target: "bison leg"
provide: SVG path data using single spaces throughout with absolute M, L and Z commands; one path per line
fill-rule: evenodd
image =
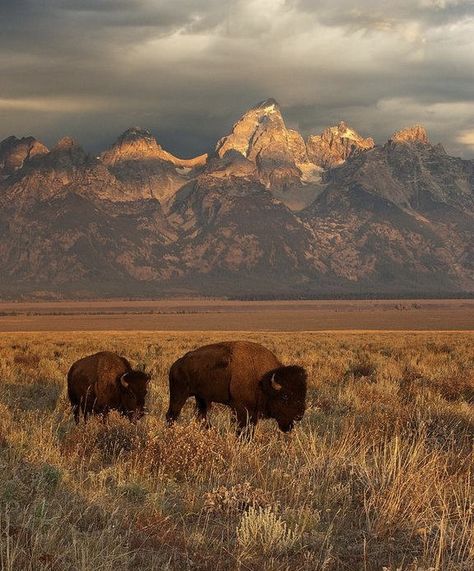
M 80 406 L 78 405 L 73 405 L 72 408 L 75 424 L 78 425 L 80 420 Z
M 88 418 L 92 413 L 92 412 L 86 404 L 83 404 L 81 407 L 80 412 L 81 410 L 83 421 L 86 423 L 88 419 Z
M 76 424 L 79 424 L 81 411 L 80 400 L 76 398 L 76 397 L 70 386 L 68 386 L 68 397 L 70 402 L 73 415 Z
M 239 406 L 235 408 L 235 412 L 237 423 L 237 428 L 236 430 L 237 436 L 246 439 L 251 439 L 253 436 L 257 419 L 256 415 L 248 410 L 247 408 Z
M 170 401 L 168 410 L 166 414 L 166 418 L 168 425 L 172 425 L 175 420 L 177 420 L 181 412 L 181 410 L 185 403 L 188 397 L 188 394 L 182 395 L 176 395 L 170 394 Z
M 169 407 L 165 417 L 169 426 L 179 417 L 181 410 L 189 396 L 191 396 L 188 389 L 188 384 L 185 376 L 183 376 L 173 365 L 169 374 L 169 393 L 170 391 Z
M 207 414 L 209 407 L 209 405 L 205 399 L 196 395 L 195 397 L 196 401 L 197 413 L 199 421 L 201 421 L 206 428 L 210 428 L 211 424 L 207 418 Z
M 81 415 L 84 419 L 84 421 L 87 421 L 87 412 L 85 408 L 82 403 L 71 403 L 71 406 L 74 419 L 76 425 L 80 424 Z

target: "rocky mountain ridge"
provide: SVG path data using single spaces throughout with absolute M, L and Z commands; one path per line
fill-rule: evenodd
M 308 156 L 312 162 L 320 166 L 325 169 L 337 166 L 345 162 L 351 155 L 360 150 L 367 150 L 373 148 L 375 145 L 373 138 L 363 138 L 356 132 L 341 121 L 336 127 L 330 127 L 324 130 L 321 135 L 314 136 L 310 136 L 307 141 L 307 148 Z
M 423 126 L 419 125 L 414 125 L 414 126 L 406 128 L 396 132 L 390 137 L 389 141 L 397 143 L 413 143 L 428 144 L 430 143 L 427 135 L 426 130 Z
M 38 141 L 33 137 L 26 137 L 19 139 L 15 136 L 11 136 L 0 142 L 0 176 L 9 176 L 22 167 L 24 163 L 35 156 L 48 153 L 48 148 Z
M 384 145 L 378 145 L 342 122 L 306 139 L 297 131 L 287 127 L 277 101 L 269 98 L 247 111 L 207 155 L 183 160 L 166 151 L 149 131 L 134 127 L 122 134 L 112 146 L 97 157 L 88 155 L 75 141 L 66 137 L 49 150 L 34 138 L 11 137 L 0 143 L 0 256 L 3 281 L 0 285 L 0 296 L 34 295 L 46 291 L 50 296 L 171 295 L 178 293 L 245 296 L 416 295 L 448 295 L 461 292 L 474 292 L 474 162 L 449 156 L 441 145 L 432 145 L 420 124 L 394 133 Z

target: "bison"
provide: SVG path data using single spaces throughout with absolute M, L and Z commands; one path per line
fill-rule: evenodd
M 272 352 L 260 344 L 244 341 L 229 341 L 207 345 L 187 353 L 176 361 L 170 368 L 169 377 L 170 401 L 166 417 L 169 425 L 177 419 L 184 404 L 189 397 L 195 397 L 199 418 L 207 424 L 206 415 L 212 402 L 227 404 L 233 411 L 237 419 L 238 435 L 249 424 L 250 434 L 259 418 L 272 418 L 276 420 L 280 429 L 284 432 L 291 431 L 296 420 L 301 420 L 304 414 L 307 382 L 307 373 L 302 367 L 294 365 L 284 366 Z
M 99 352 L 76 361 L 71 367 L 67 375 L 68 387 L 68 394 L 76 423 L 79 422 L 81 411 L 86 421 L 89 414 L 99 414 L 106 415 L 111 410 L 116 410 L 133 421 L 143 416 L 146 396 L 150 376 L 142 371 L 133 370 L 127 359 L 111 352 Z

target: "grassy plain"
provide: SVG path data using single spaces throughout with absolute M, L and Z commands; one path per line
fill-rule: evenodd
M 471 333 L 208 333 L 154 333 L 150 332 L 52 333 L 5 333 L 0 336 L 0 566 L 2 570 L 234 570 L 435 570 L 466 571 L 474 569 L 474 345 Z M 167 405 L 167 369 L 183 352 L 209 341 L 243 337 L 264 343 L 286 362 L 297 362 L 308 368 L 310 382 L 307 415 L 290 436 L 278 432 L 274 421 L 261 421 L 252 442 L 236 440 L 227 408 L 215 407 L 211 413 L 212 430 L 204 430 L 194 424 L 194 406 L 189 402 L 178 425 L 168 430 L 162 422 Z M 148 415 L 135 426 L 113 414 L 106 425 L 97 420 L 74 426 L 65 393 L 65 375 L 73 360 L 103 348 L 127 355 L 135 365 L 144 365 L 153 373 Z

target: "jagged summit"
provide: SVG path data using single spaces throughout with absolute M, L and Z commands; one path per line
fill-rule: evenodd
M 374 148 L 375 144 L 372 138 L 364 138 L 342 120 L 338 125 L 326 128 L 320 135 L 310 136 L 306 142 L 298 131 L 287 128 L 277 101 L 270 97 L 251 108 L 234 124 L 230 133 L 218 141 L 215 152 L 218 157 L 225 157 L 230 151 L 239 153 L 256 166 L 258 177 L 265 186 L 280 190 L 287 190 L 291 187 L 319 184 L 321 180 L 321 171 L 342 164 L 355 152 Z M 248 166 L 244 171 L 248 174 Z M 234 167 L 232 174 L 236 172 Z
M 390 137 L 389 141 L 399 143 L 416 143 L 429 144 L 428 136 L 425 128 L 421 124 L 417 124 L 410 127 L 405 128 L 396 132 Z
M 192 168 L 203 165 L 206 161 L 208 155 L 203 155 L 189 159 L 182 159 L 177 157 L 163 149 L 149 130 L 136 126 L 128 129 L 118 137 L 113 146 L 100 155 L 102 160 L 106 165 L 112 166 L 127 162 L 147 161 L 164 162 L 169 163 L 175 167 L 182 168 Z
M 164 151 L 150 131 L 137 127 L 131 127 L 119 136 L 111 148 L 106 151 L 102 154 L 103 163 L 112 165 L 124 161 L 147 159 L 157 159 L 166 160 L 164 156 Z
M 262 110 L 268 112 L 272 112 L 278 110 L 279 112 L 280 108 L 279 103 L 273 98 L 268 98 L 256 104 L 251 110 Z
M 375 145 L 373 138 L 364 138 L 353 129 L 347 126 L 344 121 L 340 121 L 338 125 L 326 128 L 320 135 L 310 136 L 307 141 L 307 150 L 309 159 L 317 165 L 323 168 L 330 168 L 343 163 L 350 156 L 356 151 L 372 149 Z
M 11 136 L 0 142 L 0 175 L 7 176 L 13 173 L 22 167 L 26 161 L 35 156 L 48 153 L 48 148 L 32 136 L 20 138 L 15 136 Z
M 66 136 L 60 139 L 52 149 L 48 153 L 43 156 L 39 157 L 39 165 L 43 165 L 49 169 L 68 169 L 71 167 L 79 166 L 87 162 L 88 156 L 84 150 L 74 138 Z
M 234 124 L 230 133 L 219 140 L 216 147 L 216 154 L 222 158 L 229 150 L 239 151 L 244 157 L 254 160 L 258 151 L 255 149 L 261 149 L 262 141 L 262 135 L 264 140 L 269 132 L 275 133 L 286 131 L 286 127 L 277 103 L 273 98 L 262 101 L 244 113 L 238 121 Z
M 155 148 L 156 147 L 161 148 L 156 139 L 149 130 L 139 127 L 135 126 L 128 129 L 121 134 L 118 138 L 114 144 L 114 146 L 122 145 L 126 143 L 128 144 L 139 143 L 147 144 L 151 147 Z
M 121 138 L 146 137 L 150 137 L 151 139 L 152 135 L 151 132 L 147 129 L 143 128 L 139 126 L 133 126 L 125 130 L 120 137 Z
M 188 160 L 177 159 L 163 149 L 150 131 L 139 127 L 128 128 L 99 159 L 89 156 L 70 138 L 63 139 L 49 152 L 43 147 L 43 155 L 28 158 L 39 145 L 33 138 L 10 137 L 0 144 L 0 292 L 52 292 L 100 295 L 165 295 L 171 292 L 230 296 L 275 294 L 306 296 L 334 294 L 404 295 L 473 292 L 474 162 L 450 156 L 439 146 L 429 145 L 425 130 L 419 125 L 397 132 L 390 143 L 376 146 L 342 120 L 305 141 L 298 131 L 287 127 L 276 100 L 268 98 L 245 112 L 217 145 L 215 154 Z
M 277 189 L 284 189 L 301 183 L 302 171 L 299 167 L 299 163 L 308 163 L 304 142 L 298 132 L 287 129 L 276 99 L 270 98 L 259 103 L 244 113 L 240 119 L 234 124 L 230 133 L 218 141 L 215 153 L 218 157 L 230 156 L 230 151 L 239 153 L 255 165 L 258 178 L 265 186 Z M 248 165 L 242 173 L 248 174 Z M 236 175 L 235 168 L 231 174 Z
M 72 137 L 67 136 L 58 140 L 56 144 L 51 150 L 49 154 L 45 157 L 55 158 L 53 157 L 69 157 L 73 161 L 82 160 L 86 158 L 86 154 L 84 150 L 80 144 Z
M 342 138 L 352 139 L 360 142 L 365 141 L 371 141 L 372 147 L 374 143 L 371 138 L 365 139 L 359 135 L 356 131 L 349 127 L 344 121 L 340 121 L 337 126 L 329 127 L 332 133 L 337 135 Z
M 52 149 L 52 153 L 54 151 L 70 151 L 74 149 L 81 149 L 80 145 L 78 144 L 76 140 L 71 137 L 67 136 L 62 138 L 61 138 Z

